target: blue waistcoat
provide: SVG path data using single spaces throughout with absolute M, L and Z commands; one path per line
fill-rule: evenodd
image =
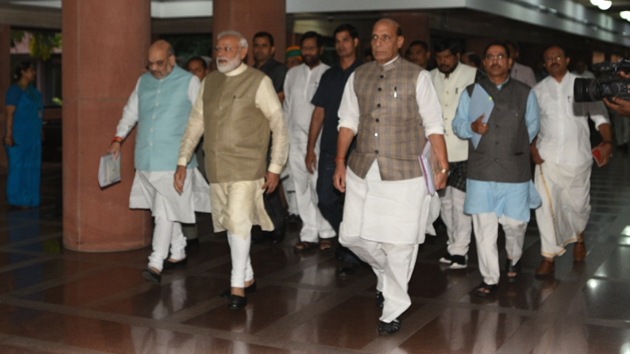
M 157 79 L 148 72 L 141 76 L 138 92 L 138 105 L 139 110 L 137 138 L 135 149 L 135 169 L 143 171 L 174 171 L 177 165 L 180 143 L 187 126 L 190 113 L 193 105 L 188 96 L 188 89 L 193 75 L 176 66 L 169 75 L 162 79 Z M 198 166 L 194 155 L 187 168 L 193 168 Z

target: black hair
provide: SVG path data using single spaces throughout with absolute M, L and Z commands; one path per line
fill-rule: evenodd
M 268 39 L 271 47 L 275 46 L 274 45 L 274 38 L 272 34 L 268 32 L 264 31 L 262 31 L 255 33 L 253 37 L 254 41 L 256 38 L 263 38 L 263 37 Z
M 200 56 L 194 56 L 189 59 L 186 64 L 186 67 L 187 69 L 191 62 L 195 61 L 199 61 L 202 63 L 202 67 L 205 69 L 207 69 L 208 64 L 207 63 L 205 59 L 204 59 Z
M 443 39 L 434 44 L 434 49 L 435 53 L 437 53 L 442 52 L 446 50 L 450 50 L 451 54 L 455 55 L 460 54 L 462 50 L 459 42 L 453 39 L 447 38 L 448 39 Z
M 300 42 L 301 46 L 303 45 L 303 44 L 306 39 L 315 38 L 317 43 L 317 45 L 320 49 L 324 44 L 323 42 L 323 38 L 321 35 L 314 31 L 308 31 L 302 35 Z
M 14 81 L 19 81 L 22 77 L 22 71 L 26 71 L 30 68 L 35 68 L 34 63 L 30 61 L 21 61 L 16 67 L 14 71 L 13 76 Z
M 561 49 L 565 57 L 570 58 L 570 57 L 567 52 L 566 48 L 561 45 L 557 44 L 552 44 L 548 46 L 542 51 L 544 57 L 544 53 L 551 48 L 555 47 Z
M 428 52 L 429 50 L 429 48 L 427 42 L 420 40 L 413 40 L 409 45 L 408 49 L 414 46 L 418 45 L 424 48 L 424 50 Z
M 338 26 L 334 31 L 334 36 L 335 36 L 339 33 L 344 32 L 348 32 L 353 39 L 359 38 L 358 31 L 355 26 L 354 26 L 350 24 L 346 23 Z
M 506 42 L 498 41 L 493 41 L 486 46 L 483 53 L 484 53 L 484 59 L 486 55 L 489 48 L 493 46 L 500 46 L 500 47 L 504 48 L 505 51 L 508 58 L 511 58 L 511 52 L 509 47 L 507 43 Z

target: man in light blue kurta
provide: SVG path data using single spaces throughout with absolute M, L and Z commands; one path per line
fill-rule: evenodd
M 179 195 L 173 186 L 172 180 L 177 164 L 180 142 L 187 125 L 190 112 L 199 92 L 200 83 L 197 77 L 176 66 L 174 53 L 170 44 L 162 39 L 154 43 L 149 50 L 148 63 L 149 71 L 141 76 L 123 111 L 123 116 L 117 127 L 116 134 L 109 151 L 118 157 L 121 143 L 137 123 L 138 127 L 135 149 L 135 162 L 136 174 L 130 195 L 130 208 L 150 209 L 155 219 L 155 225 L 153 237 L 153 251 L 149 258 L 149 265 L 142 275 L 149 281 L 160 283 L 163 266 L 185 265 L 186 257 L 185 250 L 186 240 L 181 231 L 181 223 L 195 223 L 195 211 L 210 212 L 209 187 L 196 168 L 197 163 L 194 157 L 187 167 L 192 178 L 188 179 L 183 193 Z M 169 261 L 165 262 L 170 251 Z
M 473 292 L 480 297 L 492 296 L 496 291 L 499 278 L 498 251 L 497 247 L 498 223 L 502 225 L 506 235 L 507 262 L 506 267 L 508 281 L 515 281 L 520 272 L 519 260 L 522 254 L 522 247 L 527 224 L 530 216 L 529 208 L 538 206 L 540 200 L 531 180 L 530 153 L 530 145 L 540 128 L 539 110 L 536 98 L 529 86 L 509 77 L 509 71 L 512 61 L 509 50 L 503 43 L 492 43 L 485 49 L 484 66 L 488 75 L 476 84 L 470 85 L 461 95 L 456 116 L 453 122 L 453 130 L 461 139 L 469 139 L 469 157 L 467 183 L 467 193 L 464 208 L 465 213 L 472 214 L 479 261 L 479 267 L 484 282 Z M 484 90 L 494 103 L 489 117 L 472 117 L 471 108 L 478 104 L 471 99 L 475 90 Z M 475 133 L 480 138 L 475 145 L 471 139 Z

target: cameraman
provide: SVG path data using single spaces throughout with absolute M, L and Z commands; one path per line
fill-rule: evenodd
M 614 111 L 624 116 L 630 116 L 630 100 L 627 100 L 616 97 L 614 97 L 610 100 L 604 98 L 603 100 L 606 105 L 607 106 Z M 630 74 L 620 71 L 619 76 L 625 79 L 630 79 Z

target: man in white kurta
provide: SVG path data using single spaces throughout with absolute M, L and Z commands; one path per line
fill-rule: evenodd
M 466 196 L 466 172 L 468 156 L 468 141 L 460 138 L 453 133 L 452 122 L 455 117 L 460 96 L 467 86 L 475 82 L 477 69 L 459 62 L 461 49 L 458 42 L 447 38 L 437 43 L 434 48 L 437 67 L 431 71 L 431 78 L 441 105 L 445 126 L 445 138 L 449 162 L 450 173 L 445 190 L 440 199 L 441 204 L 440 208 L 441 218 L 446 227 L 448 239 L 447 246 L 447 253 L 440 258 L 440 262 L 448 265 L 450 269 L 462 269 L 467 267 L 467 257 L 472 231 L 472 220 L 470 216 L 464 213 L 464 204 Z
M 260 225 L 263 230 L 272 231 L 274 226 L 264 207 L 263 192 L 271 193 L 277 188 L 280 173 L 286 161 L 288 152 L 288 138 L 281 105 L 270 78 L 260 71 L 247 66 L 243 61 L 247 54 L 248 42 L 240 33 L 233 31 L 219 32 L 215 54 L 218 70 L 207 76 L 191 113 L 189 123 L 181 142 L 178 165 L 174 181 L 175 189 L 180 193 L 187 180 L 185 166 L 193 153 L 194 148 L 203 133 L 207 173 L 213 199 L 212 212 L 215 233 L 226 230 L 232 259 L 231 288 L 227 293 L 229 297 L 228 308 L 237 310 L 247 306 L 246 294 L 255 291 L 255 280 L 250 258 L 251 232 L 252 225 Z M 271 149 L 271 162 L 267 164 L 270 133 L 274 135 Z
M 290 144 L 289 162 L 290 174 L 295 187 L 295 196 L 302 225 L 300 233 L 300 240 L 295 246 L 295 250 L 302 251 L 313 248 L 322 238 L 321 249 L 330 249 L 332 245 L 330 239 L 335 236 L 335 231 L 321 213 L 317 205 L 318 201 L 316 188 L 317 170 L 312 174 L 307 170 L 305 164 L 308 136 L 314 106 L 311 102 L 322 76 L 330 67 L 319 60 L 323 50 L 323 41 L 320 35 L 314 32 L 306 32 L 301 39 L 302 53 L 304 63 L 289 70 L 285 79 L 284 86 L 285 99 L 283 104 L 289 132 Z M 315 148 L 319 150 L 319 140 Z
M 602 102 L 576 103 L 573 96 L 573 89 L 576 76 L 567 70 L 570 59 L 560 46 L 551 46 L 544 53 L 545 66 L 550 75 L 534 87 L 541 111 L 541 128 L 536 141 L 532 146 L 532 158 L 536 164 L 535 184 L 543 202 L 541 207 L 535 211 L 541 239 L 541 253 L 544 258 L 536 272 L 540 277 L 554 272 L 554 257 L 564 254 L 566 245 L 574 242 L 574 261 L 583 261 L 586 255 L 583 233 L 587 225 L 590 213 L 590 178 L 593 154 L 601 156 L 602 165 L 606 164 L 612 155 L 612 135 L 606 109 Z M 588 121 L 590 116 L 604 141 L 591 153 Z
M 130 196 L 130 209 L 150 209 L 155 220 L 153 239 L 153 251 L 149 258 L 148 268 L 142 274 L 148 280 L 159 283 L 164 265 L 184 264 L 186 256 L 185 251 L 186 241 L 181 229 L 181 223 L 195 223 L 195 211 L 210 212 L 209 188 L 204 179 L 196 168 L 196 159 L 186 166 L 191 177 L 179 195 L 172 187 L 172 176 L 177 166 L 177 140 L 183 135 L 193 103 L 196 99 L 199 88 L 199 79 L 191 74 L 176 66 L 174 53 L 170 44 L 165 41 L 156 41 L 149 50 L 148 59 L 149 71 L 141 76 L 123 111 L 123 116 L 116 129 L 116 134 L 109 151 L 118 157 L 121 144 L 136 124 L 138 125 L 135 152 L 135 164 L 136 172 Z M 170 252 L 170 259 L 164 263 Z
M 416 261 L 418 245 L 423 242 L 426 228 L 433 220 L 428 220 L 430 198 L 418 159 L 427 137 L 430 141 L 438 164 L 435 177 L 437 189 L 444 188 L 448 172 L 448 163 L 441 110 L 439 102 L 427 71 L 401 58 L 398 53 L 404 42 L 398 23 L 389 19 L 382 19 L 374 25 L 371 43 L 375 61 L 360 67 L 348 78 L 339 111 L 339 134 L 334 181 L 335 187 L 346 194 L 343 219 L 340 228 L 340 243 L 351 250 L 360 258 L 371 266 L 377 277 L 377 290 L 384 299 L 383 310 L 378 323 L 378 330 L 381 335 L 393 334 L 400 329 L 400 315 L 412 304 L 407 289 Z M 356 134 L 356 149 L 351 153 L 346 170 L 346 158 L 349 147 Z

